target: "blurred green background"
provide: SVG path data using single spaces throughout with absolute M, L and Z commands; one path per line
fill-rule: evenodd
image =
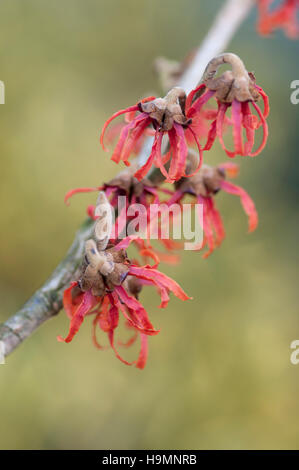
M 161 334 L 151 338 L 148 364 L 144 372 L 125 366 L 116 359 L 112 351 L 98 352 L 91 343 L 89 318 L 73 342 L 67 345 L 56 342 L 56 334 L 66 334 L 68 322 L 64 312 L 44 325 L 0 366 L 0 449 L 116 449 L 299 448 L 299 367 L 290 363 L 290 342 L 299 338 L 298 265 L 298 126 L 299 107 L 290 103 L 290 82 L 299 78 L 298 42 L 288 40 L 279 32 L 272 38 L 260 38 L 255 31 L 256 12 L 254 10 L 228 48 L 242 57 L 249 70 L 254 70 L 259 84 L 267 91 L 271 98 L 270 136 L 266 150 L 256 158 L 236 159 L 242 166 L 238 182 L 254 197 L 261 222 L 255 234 L 247 235 L 247 222 L 237 198 L 219 193 L 217 203 L 223 214 L 227 235 L 222 247 L 205 261 L 199 253 L 185 252 L 179 267 L 162 266 L 163 271 L 174 277 L 195 300 L 183 304 L 173 297 L 167 310 L 158 310 L 158 297 L 146 290 L 143 299 L 155 326 L 161 328 Z M 98 140 L 99 130 L 108 116 L 116 110 L 136 102 L 140 96 L 160 89 L 152 67 L 153 60 L 160 54 L 179 61 L 203 39 L 222 1 L 194 0 L 137 1 L 105 0 L 0 0 L 0 78 L 6 84 L 6 103 L 0 107 L 1 192 L 0 273 L 0 321 L 14 313 L 45 280 L 63 256 L 85 214 L 85 206 L 94 202 L 94 195 L 77 196 L 67 208 L 63 203 L 64 192 L 78 186 L 93 186 L 110 179 L 119 169 L 100 148 Z M 212 163 L 227 160 L 217 143 L 209 158 Z

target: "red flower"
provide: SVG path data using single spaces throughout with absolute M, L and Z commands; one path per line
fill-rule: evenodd
M 101 133 L 101 143 L 105 151 L 104 140 L 104 136 L 107 128 L 111 121 L 122 114 L 140 112 L 138 116 L 133 118 L 122 130 L 111 159 L 117 163 L 122 161 L 129 166 L 129 158 L 136 143 L 151 124 L 155 131 L 155 135 L 151 153 L 146 162 L 140 169 L 136 171 L 134 176 L 139 180 L 145 177 L 148 172 L 153 165 L 159 168 L 169 183 L 175 181 L 185 176 L 185 169 L 188 150 L 185 137 L 185 129 L 189 129 L 198 148 L 199 156 L 198 169 L 201 165 L 202 161 L 202 149 L 195 133 L 190 125 L 191 121 L 188 111 L 185 107 L 186 95 L 184 91 L 180 88 L 174 88 L 163 98 L 154 99 L 154 97 L 150 97 L 143 100 L 136 105 L 119 111 L 111 116 L 106 122 Z M 165 134 L 168 135 L 170 149 L 166 154 L 162 155 L 162 141 Z M 164 167 L 170 161 L 169 171 Z
M 225 176 L 235 177 L 238 172 L 238 166 L 231 163 L 224 163 L 214 168 L 204 165 L 198 173 L 189 179 L 183 179 L 176 185 L 177 189 L 168 203 L 171 204 L 182 201 L 186 193 L 195 196 L 195 203 L 203 205 L 203 224 L 204 240 L 202 245 L 197 249 L 202 249 L 206 244 L 209 248 L 202 257 L 207 258 L 222 242 L 225 237 L 225 232 L 221 216 L 214 203 L 214 196 L 220 189 L 227 193 L 239 196 L 244 210 L 248 217 L 249 225 L 249 232 L 255 231 L 258 221 L 258 216 L 253 201 L 244 189 L 225 180 Z
M 68 192 L 65 197 L 65 201 L 68 205 L 70 197 L 78 193 L 94 192 L 103 191 L 114 209 L 118 208 L 118 197 L 123 196 L 126 200 L 122 211 L 118 216 L 115 223 L 114 233 L 118 238 L 122 238 L 127 223 L 132 217 L 126 215 L 131 204 L 137 203 L 143 205 L 147 212 L 147 217 L 148 225 L 150 222 L 150 205 L 155 203 L 158 207 L 161 203 L 160 193 L 169 195 L 173 193 L 170 190 L 156 186 L 150 181 L 146 179 L 140 182 L 133 176 L 133 171 L 128 169 L 107 183 L 100 187 L 89 187 L 77 188 Z M 157 262 L 157 260 L 170 264 L 177 264 L 180 258 L 176 255 L 154 250 L 149 241 L 134 238 L 134 243 L 144 261 L 150 258 Z M 181 245 L 170 240 L 159 239 L 160 243 L 168 250 L 171 248 L 177 248 Z M 98 218 L 95 215 L 95 206 L 90 204 L 87 208 L 88 215 L 95 220 Z M 114 238 L 109 241 L 117 240 Z
M 132 236 L 134 237 L 126 237 L 131 238 L 134 244 L 138 251 L 139 257 L 140 255 L 144 263 L 147 263 L 149 259 L 154 261 L 154 267 L 158 266 L 159 263 L 162 262 L 173 265 L 177 265 L 180 259 L 178 255 L 172 253 L 162 252 L 158 250 L 152 246 L 149 239 L 142 239 L 138 237 Z M 174 241 L 166 239 L 158 239 L 166 249 L 166 250 L 171 251 L 175 249 L 180 249 L 182 244 L 176 243 Z
M 185 131 L 185 134 L 188 145 L 192 146 L 194 144 L 194 140 L 193 133 L 197 136 L 198 139 L 206 139 L 208 135 L 211 124 L 217 117 L 217 110 L 213 108 L 206 108 L 202 107 L 198 113 L 194 113 L 192 119 L 192 123 L 190 124 L 191 130 L 188 127 Z M 224 123 L 224 130 L 226 130 L 228 124 L 231 124 L 231 120 L 226 115 Z
M 151 199 L 158 198 L 158 188 L 145 178 L 141 183 L 132 175 L 136 169 L 134 165 L 131 172 L 129 169 L 121 173 L 116 177 L 99 187 L 83 187 L 70 190 L 65 196 L 64 200 L 67 205 L 71 197 L 78 193 L 82 193 L 104 191 L 112 207 L 117 209 L 118 197 L 121 196 L 125 196 L 128 204 L 138 203 L 147 205 L 148 196 Z
M 141 181 L 138 181 L 133 174 L 137 168 L 135 164 L 132 169 L 128 169 L 119 174 L 119 175 L 101 186 L 97 187 L 83 187 L 70 190 L 65 196 L 64 200 L 67 205 L 70 198 L 76 194 L 81 193 L 94 192 L 103 191 L 114 209 L 118 209 L 118 199 L 121 195 L 126 198 L 126 206 L 137 203 L 138 204 L 142 204 L 144 207 L 148 208 L 151 203 L 159 204 L 160 202 L 159 192 L 168 193 L 168 191 L 155 185 L 149 180 L 145 178 Z M 93 218 L 95 218 L 94 213 L 95 206 L 88 206 L 87 213 Z
M 116 141 L 119 135 L 127 124 L 130 124 L 132 120 L 136 117 L 136 111 L 132 111 L 124 114 L 124 122 L 120 122 L 110 126 L 105 135 L 106 143 L 111 144 Z M 154 136 L 155 132 L 153 129 L 147 128 L 144 133 L 141 134 L 140 137 L 135 140 L 135 144 L 132 148 L 132 154 L 137 154 L 140 152 L 146 136 Z M 147 98 L 144 99 L 147 100 Z M 145 100 L 140 100 L 143 101 Z
M 191 119 L 196 115 L 202 111 L 203 106 L 213 98 L 215 98 L 218 107 L 215 118 L 211 124 L 206 144 L 203 150 L 210 150 L 217 136 L 228 157 L 234 157 L 237 155 L 244 155 L 254 156 L 261 152 L 266 143 L 268 134 L 268 127 L 266 121 L 269 111 L 269 105 L 268 98 L 262 88 L 256 85 L 254 75 L 247 72 L 241 59 L 236 55 L 229 53 L 225 53 L 210 61 L 205 71 L 203 83 L 201 84 L 189 94 L 186 103 L 186 112 Z M 226 121 L 232 125 L 233 130 L 234 150 L 232 151 L 227 149 L 223 139 L 224 125 L 227 109 L 231 107 L 231 118 Z M 263 130 L 263 137 L 262 142 L 257 150 L 253 151 L 255 132 L 261 126 Z M 217 71 L 218 67 L 224 63 L 228 63 L 232 65 L 232 71 L 225 71 L 221 77 L 214 78 Z M 262 112 L 256 102 L 261 96 L 264 103 L 264 111 Z M 245 144 L 243 142 L 243 128 L 245 131 L 247 140 Z M 251 107 L 256 111 L 257 115 L 252 113 Z
M 73 339 L 87 315 L 94 315 L 93 326 L 93 342 L 100 349 L 104 349 L 98 342 L 95 331 L 97 326 L 108 335 L 108 340 L 118 359 L 128 365 L 134 365 L 138 368 L 143 369 L 147 359 L 147 336 L 155 335 L 160 331 L 153 328 L 146 311 L 137 298 L 143 284 L 156 286 L 161 298 L 161 308 L 165 308 L 168 304 L 170 292 L 182 300 L 190 299 L 177 283 L 155 268 L 148 265 L 142 267 L 129 263 L 124 248 L 131 244 L 132 238 L 128 237 L 116 246 L 99 251 L 96 244 L 92 239 L 86 242 L 85 264 L 82 269 L 82 275 L 79 281 L 71 283 L 70 287 L 66 289 L 64 293 L 63 302 L 66 313 L 70 319 L 69 334 L 64 338 L 58 335 L 58 340 L 68 343 Z M 132 362 L 127 361 L 118 353 L 115 343 L 115 332 L 119 323 L 119 313 L 122 313 L 128 328 L 133 331 L 133 335 L 127 342 L 118 344 L 126 347 L 133 345 L 139 333 L 141 343 L 141 347 L 138 359 Z
M 282 28 L 287 36 L 294 39 L 298 38 L 299 34 L 299 27 L 297 17 L 299 5 L 299 0 L 282 0 L 279 5 L 271 9 L 272 5 L 276 2 L 273 0 L 258 0 L 258 6 L 259 16 L 257 29 L 259 33 L 263 35 L 270 35 L 275 29 Z

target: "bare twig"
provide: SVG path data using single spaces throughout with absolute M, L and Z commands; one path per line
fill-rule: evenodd
M 4 345 L 5 356 L 11 353 L 22 341 L 28 337 L 45 321 L 57 314 L 62 309 L 62 298 L 64 289 L 74 277 L 82 258 L 84 251 L 85 241 L 92 236 L 93 224 L 92 219 L 87 219 L 78 230 L 73 243 L 66 256 L 41 288 L 37 291 L 33 295 L 19 311 L 0 326 L 0 340 Z M 255 0 L 228 0 L 219 12 L 207 36 L 199 48 L 191 64 L 178 83 L 187 93 L 196 86 L 207 64 L 211 58 L 224 50 L 244 18 L 245 18 Z M 152 141 L 148 140 L 138 159 L 140 163 L 147 155 Z
M 211 59 L 224 51 L 240 25 L 248 14 L 255 1 L 256 0 L 228 0 L 218 14 L 210 30 L 198 50 L 192 62 L 185 72 L 178 84 L 180 86 L 184 89 L 187 94 L 196 86 L 204 72 L 206 66 Z

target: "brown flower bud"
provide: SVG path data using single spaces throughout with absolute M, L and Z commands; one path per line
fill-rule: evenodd
M 221 186 L 221 182 L 225 177 L 225 173 L 222 168 L 215 167 L 211 167 L 207 165 L 203 165 L 201 169 L 194 175 L 189 178 L 183 178 L 178 182 L 176 184 L 176 188 L 186 193 L 193 194 L 197 196 L 200 195 L 206 197 L 210 194 L 214 194 L 218 192 Z
M 177 87 L 172 88 L 164 98 L 158 98 L 152 101 L 143 103 L 141 101 L 139 104 L 140 111 L 146 113 L 159 124 L 161 130 L 165 131 L 169 131 L 173 126 L 174 122 L 175 122 L 181 125 L 187 125 L 192 121 L 185 117 L 185 107 L 186 95 L 184 89 Z
M 111 180 L 107 183 L 107 186 L 115 186 L 119 188 L 124 190 L 128 196 L 133 194 L 138 197 L 144 192 L 144 186 L 152 187 L 153 183 L 149 179 L 145 178 L 141 181 L 139 181 L 134 177 L 134 173 L 138 170 L 138 163 L 133 163 L 130 167 L 122 172 L 116 177 Z
M 203 83 L 211 90 L 216 91 L 215 95 L 218 100 L 224 103 L 231 103 L 235 99 L 240 102 L 251 101 L 257 101 L 259 97 L 259 94 L 255 86 L 255 78 L 253 73 L 248 73 L 241 59 L 236 55 L 232 53 L 224 53 L 212 59 L 207 66 L 203 76 Z M 215 78 L 218 68 L 224 64 L 230 64 L 233 70 L 229 71 L 225 71 L 221 76 Z
M 125 249 L 115 250 L 113 246 L 106 250 L 106 253 L 110 255 L 112 258 L 114 263 L 121 263 L 128 264 L 129 260 L 128 261 L 127 253 Z
M 120 263 L 116 263 L 114 267 L 114 270 L 106 276 L 106 284 L 108 288 L 109 289 L 113 289 L 114 286 L 118 286 L 121 285 L 126 278 L 129 271 L 129 267 L 126 265 Z
M 139 293 L 140 293 L 142 289 L 142 285 L 139 279 L 133 276 L 128 275 L 124 282 L 124 286 L 128 293 L 138 299 Z

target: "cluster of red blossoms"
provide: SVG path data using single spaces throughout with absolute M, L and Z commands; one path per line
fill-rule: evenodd
M 104 137 L 109 143 L 118 138 L 112 157 L 113 161 L 131 166 L 130 157 L 139 152 L 148 136 L 154 137 L 152 147 L 144 164 L 139 168 L 134 164 L 109 182 L 98 187 L 77 188 L 66 195 L 66 202 L 76 193 L 100 191 L 100 195 L 96 206 L 88 206 L 87 213 L 95 221 L 93 238 L 86 242 L 84 258 L 79 275 L 64 292 L 64 306 L 70 321 L 69 333 L 65 338 L 57 337 L 61 341 L 70 342 L 74 338 L 86 316 L 93 316 L 93 341 L 97 348 L 103 349 L 97 338 L 96 331 L 98 327 L 107 334 L 110 345 L 119 359 L 126 364 L 144 368 L 147 357 L 147 337 L 158 333 L 149 320 L 148 315 L 138 297 L 143 286 L 155 286 L 161 298 L 161 307 L 167 307 L 170 292 L 182 300 L 190 299 L 178 284 L 157 269 L 160 260 L 173 263 L 179 259 L 174 251 L 182 246 L 177 241 L 160 237 L 165 252 L 158 252 L 152 246 L 149 238 L 142 239 L 133 236 L 124 238 L 118 235 L 125 231 L 129 217 L 125 217 L 131 204 L 141 203 L 149 220 L 151 214 L 150 209 L 152 204 L 161 205 L 183 204 L 185 197 L 191 198 L 193 205 L 201 204 L 203 208 L 202 226 L 204 235 L 203 242 L 197 249 L 207 248 L 203 256 L 207 257 L 221 244 L 225 236 L 222 218 L 215 204 L 215 195 L 221 191 L 238 196 L 249 221 L 249 232 L 257 227 L 258 218 L 254 203 L 244 189 L 228 181 L 238 175 L 238 166 L 229 161 L 214 167 L 203 164 L 204 155 L 212 148 L 216 138 L 230 159 L 238 155 L 253 157 L 262 151 L 266 143 L 268 134 L 267 118 L 269 111 L 268 97 L 260 86 L 256 84 L 254 74 L 248 73 L 240 57 L 227 52 L 211 60 L 206 69 L 201 84 L 187 95 L 178 87 L 171 89 L 164 98 L 149 97 L 128 108 L 118 111 L 104 125 L 101 136 L 101 142 L 104 148 Z M 137 361 L 129 362 L 120 355 L 118 346 L 129 347 L 139 336 L 141 345 Z M 115 333 L 119 323 L 120 312 L 132 336 L 126 341 L 115 341 Z M 143 265 L 128 256 L 127 249 L 132 241 L 135 245 L 142 261 L 154 260 L 154 264 Z M 119 196 L 124 196 L 125 204 L 114 223 L 111 210 L 117 208 Z M 125 115 L 125 122 L 107 128 L 111 122 L 120 115 Z M 218 68 L 224 64 L 229 64 L 232 69 L 217 77 Z M 226 133 L 231 135 L 233 143 L 232 150 L 224 140 Z M 261 128 L 260 143 L 255 146 L 255 134 Z M 172 184 L 172 188 L 162 186 L 162 181 Z M 160 170 L 148 175 L 154 166 Z M 258 104 L 260 98 L 263 103 L 262 110 Z
M 194 199 L 194 204 L 202 204 L 203 208 L 203 225 L 204 239 L 202 244 L 197 248 L 200 250 L 207 245 L 208 250 L 202 255 L 205 259 L 213 252 L 215 248 L 220 246 L 225 236 L 225 232 L 221 215 L 215 205 L 214 199 L 216 194 L 221 190 L 227 193 L 235 195 L 239 197 L 244 210 L 248 218 L 249 232 L 255 231 L 258 223 L 258 215 L 253 201 L 244 189 L 226 180 L 226 177 L 234 178 L 238 175 L 239 169 L 238 165 L 229 162 L 225 162 L 215 167 L 210 167 L 204 164 L 199 172 L 190 178 L 183 178 L 175 184 L 176 190 L 167 203 L 170 204 L 180 202 L 184 199 L 185 195 L 191 195 Z
M 275 0 L 258 0 L 258 6 L 259 16 L 257 29 L 259 33 L 263 35 L 270 35 L 275 29 L 282 28 L 287 36 L 293 39 L 299 38 L 298 10 L 299 12 L 299 0 L 281 0 L 277 6 Z
M 127 117 L 128 123 L 122 127 L 120 136 L 111 158 L 118 163 L 122 161 L 129 166 L 129 159 L 145 131 L 150 127 L 154 134 L 154 140 L 150 154 L 145 164 L 135 172 L 134 176 L 140 181 L 146 176 L 153 165 L 160 169 L 167 182 L 173 183 L 183 177 L 190 177 L 199 170 L 203 162 L 203 152 L 210 150 L 217 136 L 228 157 L 239 155 L 257 156 L 265 146 L 268 134 L 268 127 L 266 121 L 269 111 L 268 97 L 260 86 L 256 84 L 254 74 L 248 73 L 240 58 L 232 53 L 222 54 L 209 62 L 203 77 L 203 82 L 186 96 L 185 91 L 175 86 L 164 98 L 157 98 L 149 97 L 133 106 L 117 112 L 106 121 L 101 134 L 101 143 L 105 151 L 104 140 L 105 132 L 112 120 L 124 113 Z M 203 127 L 207 118 L 201 112 L 214 99 L 217 109 L 211 113 L 213 117 L 209 125 L 206 143 L 201 146 L 199 139 Z M 192 138 L 196 145 L 199 155 L 197 167 L 190 173 L 186 173 L 188 150 L 188 144 Z M 234 150 L 229 150 L 225 144 L 223 135 L 226 128 L 231 127 L 234 144 Z M 254 145 L 255 133 L 261 127 L 263 131 L 263 138 L 257 149 L 253 149 Z M 225 72 L 219 77 L 215 77 L 218 67 L 224 64 L 231 64 L 231 70 Z M 261 97 L 265 106 L 262 112 L 257 103 Z M 168 140 L 163 153 L 163 140 L 167 136 Z M 224 118 L 231 108 L 231 117 Z M 247 140 L 243 143 L 243 129 Z
M 149 319 L 146 311 L 138 299 L 139 294 L 143 285 L 150 285 L 156 287 L 161 298 L 160 308 L 165 308 L 169 301 L 170 292 L 182 300 L 186 300 L 190 298 L 176 282 L 161 272 L 157 270 L 157 262 L 154 266 L 147 265 L 140 267 L 137 262 L 129 259 L 126 250 L 133 239 L 128 236 L 118 243 L 111 242 L 110 237 L 112 221 L 112 209 L 104 192 L 101 191 L 96 209 L 105 209 L 98 211 L 103 214 L 96 219 L 94 231 L 94 238 L 86 241 L 84 261 L 81 270 L 80 278 L 72 283 L 64 292 L 63 302 L 65 310 L 70 320 L 69 334 L 64 338 L 58 335 L 58 340 L 68 343 L 73 339 L 87 315 L 93 315 L 93 341 L 97 348 L 103 349 L 96 337 L 96 326 L 108 335 L 109 342 L 118 359 L 128 365 L 134 365 L 141 369 L 145 367 L 147 356 L 147 336 L 156 335 L 159 331 L 154 328 Z M 131 346 L 139 334 L 141 342 L 139 357 L 136 361 L 128 362 L 120 355 L 115 344 L 114 333 L 119 324 L 119 312 L 124 316 L 126 328 L 133 331 L 133 336 L 126 342 L 117 342 L 121 346 Z

